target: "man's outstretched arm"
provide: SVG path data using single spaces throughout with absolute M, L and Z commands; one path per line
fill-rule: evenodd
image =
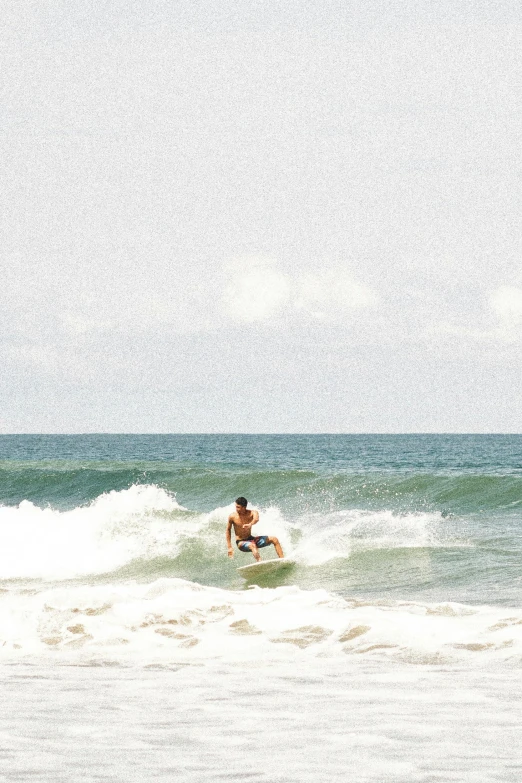
M 227 548 L 228 552 L 228 556 L 229 558 L 233 558 L 233 549 L 231 541 L 232 520 L 229 518 L 227 525 L 226 534 Z

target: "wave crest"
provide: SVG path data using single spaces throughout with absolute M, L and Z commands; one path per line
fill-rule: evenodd
M 176 537 L 172 535 L 172 515 L 180 517 L 175 529 L 178 536 L 181 531 L 184 509 L 177 502 L 173 494 L 153 485 L 135 485 L 125 490 L 103 494 L 87 506 L 76 508 L 70 511 L 60 511 L 50 508 L 40 508 L 29 501 L 24 501 L 16 507 L 0 507 L 0 579 L 25 578 L 64 579 L 86 574 L 99 574 L 115 570 L 134 558 L 171 552 L 176 543 Z

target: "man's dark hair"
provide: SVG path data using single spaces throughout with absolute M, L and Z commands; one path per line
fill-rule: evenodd
M 239 505 L 246 508 L 248 504 L 248 502 L 246 498 L 241 496 L 242 497 L 238 497 L 235 502 Z

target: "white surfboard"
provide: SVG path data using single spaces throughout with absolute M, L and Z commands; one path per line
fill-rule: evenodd
M 237 570 L 243 578 L 249 578 L 255 576 L 265 575 L 274 571 L 289 567 L 295 564 L 295 561 L 289 558 L 274 558 L 276 559 L 264 560 L 259 562 L 255 562 L 245 566 L 239 567 Z

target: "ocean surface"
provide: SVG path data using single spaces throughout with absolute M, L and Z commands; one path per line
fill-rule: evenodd
M 327 781 L 375 782 L 522 781 L 522 435 L 142 435 L 28 436 L 0 435 L 0 657 L 2 662 L 0 728 L 0 781 L 30 781 L 190 781 Z M 248 582 L 236 570 L 254 559 L 238 551 L 227 558 L 225 523 L 239 494 L 261 513 L 255 534 L 276 534 L 295 566 Z M 263 559 L 276 556 L 271 548 L 262 550 Z

